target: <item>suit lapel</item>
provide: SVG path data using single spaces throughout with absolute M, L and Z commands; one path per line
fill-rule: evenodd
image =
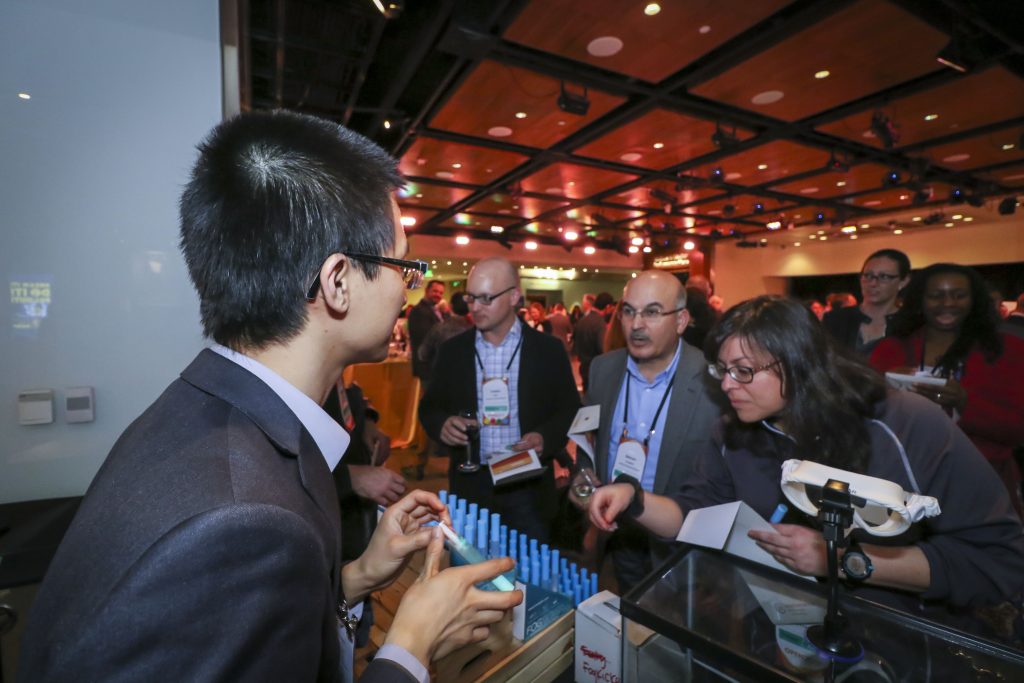
M 607 472 L 609 456 L 608 452 L 611 430 L 622 426 L 612 424 L 615 408 L 627 374 L 626 368 L 627 354 L 624 350 L 616 356 L 613 362 L 607 364 L 608 371 L 603 378 L 595 378 L 597 386 L 608 386 L 611 390 L 604 393 L 601 403 L 601 414 L 595 459 L 597 463 L 597 474 L 601 481 L 607 483 Z
M 673 391 L 666 416 L 665 430 L 661 440 L 661 444 L 654 484 L 654 493 L 660 494 L 664 493 L 672 468 L 680 454 L 679 448 L 684 442 L 694 416 L 696 404 L 700 396 L 700 389 L 705 369 L 703 358 L 697 349 L 683 342 L 679 362 L 677 366 Z

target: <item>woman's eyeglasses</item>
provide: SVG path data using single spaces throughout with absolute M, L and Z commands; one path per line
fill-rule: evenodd
M 399 269 L 407 290 L 415 290 L 421 286 L 425 275 L 428 269 L 428 265 L 425 261 L 401 259 L 365 254 L 340 252 L 349 258 Z M 315 300 L 320 284 L 319 269 L 313 281 L 307 289 L 305 297 L 307 301 L 311 302 Z
M 755 368 L 736 365 L 728 368 L 724 363 L 718 362 L 708 364 L 708 373 L 716 380 L 721 381 L 727 375 L 737 382 L 743 384 L 750 384 L 753 380 L 756 374 L 772 367 L 781 362 L 777 360 L 768 364 Z

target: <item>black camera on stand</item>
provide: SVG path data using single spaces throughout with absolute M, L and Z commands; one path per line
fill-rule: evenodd
M 817 519 L 821 524 L 827 550 L 828 592 L 827 612 L 823 624 L 808 629 L 807 638 L 823 655 L 834 661 L 845 663 L 856 663 L 864 657 L 864 651 L 860 642 L 849 636 L 847 620 L 839 608 L 838 549 L 846 545 L 845 530 L 853 525 L 853 505 L 864 506 L 866 501 L 849 493 L 849 483 L 829 479 L 821 489 L 820 497 L 816 502 L 818 509 Z

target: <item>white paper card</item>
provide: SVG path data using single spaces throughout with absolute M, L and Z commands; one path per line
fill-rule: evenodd
M 581 407 L 578 411 L 568 431 L 569 438 L 590 457 L 592 462 L 595 461 L 593 449 L 586 434 L 597 429 L 600 421 L 600 404 Z
M 940 386 L 945 386 L 948 381 L 944 378 L 926 374 L 922 375 L 915 375 L 890 372 L 886 372 L 885 376 L 889 385 L 897 389 L 908 389 L 914 384 L 922 384 Z
M 762 530 L 774 532 L 774 528 L 755 511 L 742 501 L 729 503 L 693 510 L 687 513 L 677 538 L 679 541 L 724 551 L 785 572 L 811 579 L 792 571 L 758 546 L 755 541 L 747 536 L 748 530 Z
M 487 455 L 486 461 L 491 474 L 493 483 L 497 484 L 505 479 L 521 476 L 528 473 L 542 469 L 538 455 L 534 449 L 523 451 L 500 452 Z
M 739 573 L 766 614 L 775 625 L 794 624 L 815 624 L 822 623 L 827 609 L 827 602 L 825 598 L 795 588 L 779 581 L 774 581 L 741 569 Z

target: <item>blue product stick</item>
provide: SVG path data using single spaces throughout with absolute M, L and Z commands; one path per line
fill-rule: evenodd
M 449 544 L 449 548 L 451 552 L 461 557 L 463 561 L 469 564 L 475 564 L 486 560 L 481 553 L 464 538 L 455 534 L 448 526 L 441 522 L 438 525 L 448 540 Z M 490 580 L 490 582 L 497 590 L 507 592 L 515 589 L 514 585 L 504 576 L 500 574 Z
M 780 503 L 776 508 L 772 514 L 770 519 L 770 523 L 775 524 L 781 522 L 785 515 L 788 511 L 788 508 L 785 503 Z
M 478 504 L 470 502 L 468 505 L 467 517 L 472 518 L 475 524 L 478 513 Z
M 491 513 L 490 517 L 489 534 L 489 538 L 487 548 L 487 555 L 492 558 L 504 556 L 505 553 L 502 550 L 499 516 L 497 513 Z
M 487 550 L 487 528 L 486 521 L 479 523 L 478 522 L 476 543 L 475 544 L 478 549 L 486 558 Z
M 539 554 L 533 554 L 530 558 L 530 583 L 540 586 L 542 583 L 541 562 Z
M 443 489 L 438 492 L 438 496 L 442 504 L 447 505 L 448 494 L 446 490 Z
M 552 549 L 551 552 L 550 570 L 551 574 L 551 585 L 550 583 L 551 590 L 558 591 L 559 583 L 560 551 L 557 549 Z
M 508 551 L 510 556 L 514 561 L 518 562 L 518 531 L 515 529 L 510 529 L 508 539 Z
M 598 593 L 598 577 L 597 573 L 592 573 L 590 579 L 591 577 L 591 583 L 589 592 L 590 596 L 594 595 Z
M 467 502 L 465 498 L 458 498 L 457 501 L 457 508 L 465 515 L 467 508 Z

